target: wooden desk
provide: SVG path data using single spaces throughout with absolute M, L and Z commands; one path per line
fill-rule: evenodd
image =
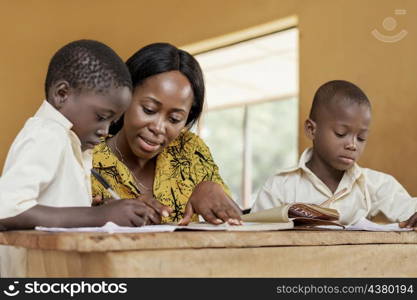
M 27 248 L 28 259 L 26 272 L 28 277 L 417 277 L 417 232 L 358 232 L 310 231 L 290 230 L 285 231 L 251 232 L 195 232 L 107 234 L 99 233 L 52 233 L 32 231 L 13 231 L 0 233 L 0 244 L 10 245 Z

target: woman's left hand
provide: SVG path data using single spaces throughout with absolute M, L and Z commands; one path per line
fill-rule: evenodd
M 177 224 L 182 225 L 187 225 L 191 220 L 194 213 L 200 214 L 207 222 L 214 224 L 220 224 L 224 222 L 234 225 L 240 225 L 242 221 L 240 217 L 242 213 L 240 209 L 237 205 L 224 191 L 222 186 L 217 183 L 209 181 L 205 181 L 198 184 L 195 188 L 190 198 L 187 203 L 183 219 Z
M 416 231 L 417 229 L 417 213 L 415 213 L 407 220 L 399 223 L 399 226 L 403 228 L 405 227 L 410 228 L 414 227 Z

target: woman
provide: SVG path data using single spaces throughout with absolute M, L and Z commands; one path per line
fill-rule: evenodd
M 229 196 L 229 192 L 222 180 L 208 148 L 201 139 L 189 130 L 201 115 L 204 101 L 204 84 L 203 77 L 199 64 L 190 54 L 167 43 L 156 43 L 144 47 L 128 59 L 127 63 L 132 79 L 134 88 L 132 102 L 122 118 L 110 128 L 111 137 L 94 149 L 93 166 L 102 176 L 106 178 L 122 198 L 137 198 L 144 201 L 158 213 L 164 215 L 161 222 L 178 222 L 184 226 L 191 221 L 198 221 L 197 213 L 207 221 L 214 224 L 226 222 L 239 225 L 241 211 Z M 92 180 L 93 196 L 103 199 L 111 197 L 94 177 Z M 159 223 L 161 219 L 156 221 L 152 219 L 149 223 Z M 109 118 L 110 114 L 99 117 Z

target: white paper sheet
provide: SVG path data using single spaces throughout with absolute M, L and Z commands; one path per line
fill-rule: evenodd
M 221 231 L 270 231 L 291 229 L 295 226 L 291 220 L 290 222 L 280 223 L 268 223 L 248 222 L 244 222 L 243 225 L 229 225 L 228 223 L 224 223 L 219 225 L 214 225 L 206 223 L 191 223 L 187 226 L 178 226 L 176 230 L 190 230 Z
M 148 225 L 140 227 L 134 227 L 120 226 L 112 222 L 107 222 L 104 226 L 100 227 L 82 227 L 72 228 L 50 227 L 45 227 L 39 226 L 35 227 L 35 230 L 53 232 L 95 232 L 116 233 L 126 233 L 149 232 L 173 232 L 177 226 L 167 225 Z
M 231 225 L 225 223 L 218 225 L 214 225 L 206 223 L 191 223 L 187 226 L 179 226 L 174 223 L 159 225 L 148 225 L 140 227 L 131 227 L 119 226 L 116 224 L 108 221 L 103 227 L 90 227 L 68 228 L 46 227 L 37 226 L 34 230 L 53 232 L 95 232 L 118 233 L 129 233 L 152 232 L 172 232 L 176 230 L 192 230 L 215 231 L 257 231 L 278 230 L 293 229 L 293 222 L 283 223 L 263 223 L 245 222 L 243 226 Z

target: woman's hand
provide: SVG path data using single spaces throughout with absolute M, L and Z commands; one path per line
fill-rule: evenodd
M 240 209 L 237 205 L 224 191 L 221 185 L 217 183 L 209 181 L 205 181 L 198 184 L 195 188 L 190 198 L 187 203 L 185 210 L 184 217 L 178 224 L 181 225 L 187 225 L 191 220 L 193 214 L 195 213 L 199 214 L 208 222 L 214 224 L 220 224 L 224 222 L 234 225 L 241 225 L 241 220 L 240 215 L 242 214 Z
M 142 201 L 151 208 L 152 208 L 157 215 L 157 218 L 153 218 L 151 219 L 152 223 L 150 224 L 160 224 L 161 222 L 161 216 L 166 217 L 168 217 L 172 212 L 172 208 L 169 207 L 162 204 L 154 198 L 152 192 L 148 192 L 150 193 L 145 193 L 140 195 L 137 199 L 140 201 Z
M 97 195 L 93 197 L 92 202 L 92 206 L 97 206 L 105 204 L 105 199 L 103 199 L 101 195 Z
M 414 227 L 417 231 L 417 212 L 416 212 L 407 220 L 399 223 L 399 227 L 405 228 L 410 228 Z

